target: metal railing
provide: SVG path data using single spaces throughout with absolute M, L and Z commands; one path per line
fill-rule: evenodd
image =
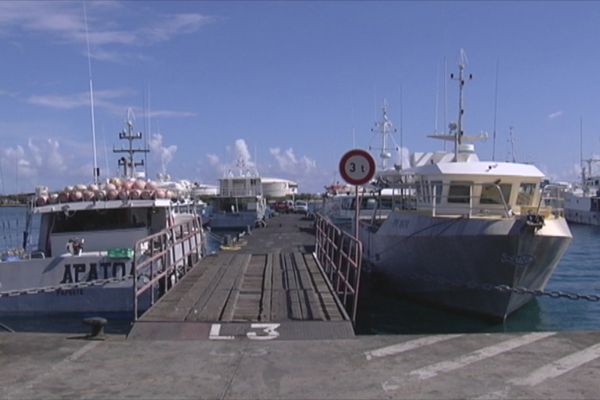
M 356 320 L 362 255 L 362 243 L 357 239 L 333 224 L 330 220 L 317 212 L 315 221 L 316 233 L 315 254 L 320 266 L 328 279 L 335 294 L 354 324 Z
M 134 251 L 133 271 L 134 321 L 140 317 L 140 299 L 145 293 L 149 292 L 144 298 L 144 311 L 151 306 L 183 277 L 203 255 L 204 234 L 198 217 L 182 222 L 140 240 L 136 243 Z

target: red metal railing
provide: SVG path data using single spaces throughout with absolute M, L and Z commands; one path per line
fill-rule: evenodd
M 134 321 L 140 317 L 140 299 L 145 293 L 149 292 L 143 299 L 143 311 L 155 303 L 157 299 L 168 291 L 194 264 L 202 256 L 204 237 L 199 218 L 192 218 L 149 236 L 138 241 L 135 246 L 133 269 Z
M 329 219 L 318 213 L 316 213 L 316 238 L 315 251 L 317 260 L 327 277 L 336 295 L 345 308 L 353 323 L 356 323 L 362 254 L 362 243 L 357 239 L 333 224 Z

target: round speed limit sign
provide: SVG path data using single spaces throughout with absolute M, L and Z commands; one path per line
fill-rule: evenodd
M 375 162 L 372 156 L 367 151 L 360 149 L 353 149 L 344 154 L 341 159 L 339 165 L 340 176 L 348 183 L 354 185 L 362 185 L 368 183 L 373 177 L 375 173 Z

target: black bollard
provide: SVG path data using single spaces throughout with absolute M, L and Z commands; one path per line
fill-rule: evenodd
M 108 322 L 105 318 L 99 317 L 90 317 L 83 319 L 83 323 L 91 327 L 91 331 L 89 335 L 86 336 L 86 339 L 99 340 L 105 340 L 104 327 Z

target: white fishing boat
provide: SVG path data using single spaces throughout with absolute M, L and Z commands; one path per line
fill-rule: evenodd
M 583 164 L 581 170 L 581 183 L 564 190 L 564 206 L 566 219 L 570 222 L 591 225 L 600 225 L 600 175 L 593 175 L 592 164 L 600 161 L 596 159 L 587 159 L 587 173 Z
M 463 88 L 466 78 L 464 74 L 465 63 L 461 60 L 458 77 L 460 94 L 458 122 L 451 125 L 450 134 L 433 134 L 434 138 L 454 141 L 454 152 L 437 152 L 412 154 L 410 168 L 378 172 L 378 186 L 394 189 L 393 210 L 387 218 L 360 222 L 360 238 L 364 247 L 364 257 L 372 267 L 373 272 L 383 277 L 401 295 L 455 310 L 503 319 L 532 299 L 535 290 L 543 290 L 551 275 L 573 238 L 561 210 L 543 204 L 541 185 L 545 175 L 533 165 L 479 160 L 472 143 L 465 143 L 477 139 L 463 134 Z
M 354 224 L 356 199 L 354 194 L 349 194 L 344 192 L 331 196 L 325 196 L 322 208 L 318 211 L 327 217 L 332 223 L 349 232 L 352 231 Z M 365 190 L 360 194 L 359 215 L 359 220 L 366 220 L 386 218 L 391 213 L 394 199 L 393 189 L 384 188 L 375 190 L 372 187 L 371 190 Z
M 101 183 L 86 185 L 67 186 L 63 191 L 52 193 L 45 188 L 38 188 L 30 210 L 30 217 L 40 219 L 38 237 L 28 249 L 26 236 L 22 249 L 0 263 L 0 315 L 72 313 L 81 314 L 131 316 L 134 308 L 134 275 L 138 286 L 143 286 L 172 263 L 178 267 L 189 264 L 189 260 L 183 258 L 193 252 L 200 257 L 200 248 L 191 248 L 190 241 L 174 246 L 184 231 L 175 227 L 185 227 L 186 235 L 191 235 L 197 244 L 204 246 L 202 230 L 193 204 L 171 189 L 162 189 L 154 182 L 136 177 L 133 154 L 139 150 L 132 148 L 130 140 L 129 158 L 123 158 L 120 164 L 124 169 L 124 176 Z M 162 267 L 149 271 L 134 271 L 134 255 L 142 260 L 149 251 L 147 238 L 157 237 L 161 232 L 170 238 L 172 248 L 164 256 Z M 152 288 L 139 298 L 138 308 L 143 309 L 149 305 L 152 298 L 165 288 Z M 143 254 L 134 254 L 134 248 L 141 243 L 147 244 Z M 171 283 L 172 276 L 165 276 L 164 284 Z M 125 134 L 121 139 L 132 139 Z
M 228 175 L 219 179 L 219 192 L 217 196 L 210 199 L 209 215 L 210 221 L 210 225 L 211 229 L 241 230 L 252 228 L 264 223 L 267 207 L 265 198 L 263 192 L 262 181 L 257 172 L 251 172 L 246 166 L 244 161 L 238 159 L 239 175 L 235 175 L 230 171 Z
M 323 206 L 319 212 L 329 218 L 331 222 L 347 231 L 353 231 L 356 204 L 355 190 L 352 186 L 341 184 L 337 182 L 325 187 Z M 359 220 L 386 218 L 391 211 L 394 199 L 393 189 L 384 188 L 377 185 L 367 185 L 362 188 L 360 196 L 359 215 Z M 395 130 L 387 112 L 387 104 L 383 103 L 381 120 L 377 121 L 373 130 L 381 141 L 379 147 L 369 146 L 369 151 L 380 150 L 378 155 L 379 161 L 378 169 L 380 173 L 387 171 L 395 171 L 403 163 L 400 159 L 398 164 L 391 163 L 392 154 L 389 149 L 391 143 L 396 150 L 400 150 L 392 134 Z

